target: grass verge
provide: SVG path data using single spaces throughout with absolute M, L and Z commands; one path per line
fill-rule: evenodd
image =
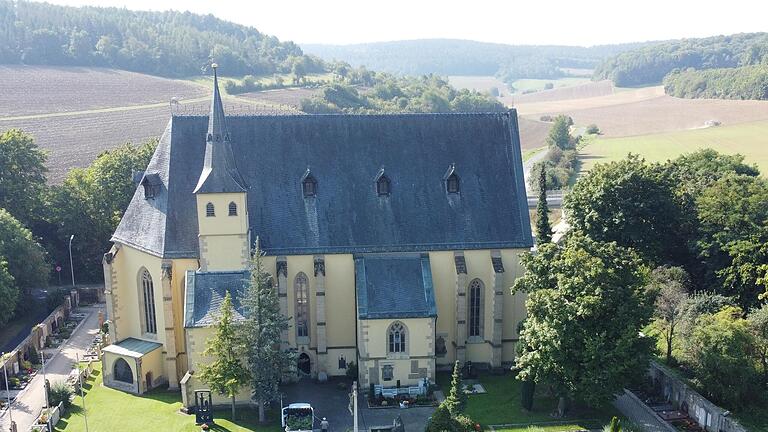
M 137 396 L 103 386 L 101 370 L 101 363 L 96 363 L 93 376 L 85 383 L 85 402 L 88 426 L 91 432 L 127 432 L 140 431 L 199 432 L 201 427 L 195 425 L 195 417 L 179 412 L 182 406 L 180 392 L 154 391 L 142 396 Z M 245 432 L 249 431 L 268 432 L 278 432 L 282 429 L 276 421 L 263 425 L 258 425 L 258 414 L 252 410 L 239 408 L 237 414 L 238 420 L 232 421 L 228 410 L 216 411 L 214 416 L 216 425 L 210 430 L 222 432 Z M 85 418 L 82 399 L 78 393 L 71 408 L 55 427 L 56 431 L 85 431 Z

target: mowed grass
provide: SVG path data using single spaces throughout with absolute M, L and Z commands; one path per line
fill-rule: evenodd
M 102 382 L 101 366 L 98 362 L 94 374 L 85 385 L 85 402 L 89 432 L 130 432 L 137 431 L 199 432 L 201 427 L 195 425 L 195 416 L 181 413 L 181 396 L 179 392 L 154 391 L 144 396 L 137 396 L 105 387 Z M 211 430 L 223 432 L 243 432 L 247 431 L 276 432 L 282 430 L 276 420 L 265 426 L 258 425 L 257 412 L 241 408 L 237 412 L 238 420 L 232 423 L 229 410 L 216 411 L 214 417 L 216 425 Z M 79 432 L 85 430 L 85 418 L 82 407 L 82 399 L 78 393 L 70 410 L 55 427 L 55 431 Z
M 479 380 L 488 393 L 468 396 L 467 405 L 464 410 L 465 414 L 486 428 L 491 425 L 504 425 L 494 429 L 506 431 L 517 432 L 527 431 L 530 426 L 540 427 L 549 432 L 558 432 L 589 429 L 600 429 L 604 425 L 609 423 L 612 416 L 621 416 L 613 406 L 608 406 L 602 409 L 597 410 L 585 408 L 572 407 L 569 414 L 564 418 L 560 419 L 555 418 L 551 415 L 557 408 L 557 399 L 544 394 L 543 388 L 537 386 L 533 410 L 528 412 L 521 408 L 521 382 L 515 379 L 511 373 L 502 376 L 486 375 L 480 375 Z M 449 393 L 451 376 L 449 373 L 440 373 L 437 378 L 438 384 L 446 395 Z
M 725 126 L 648 135 L 616 138 L 598 138 L 579 151 L 582 164 L 582 172 L 586 172 L 596 164 L 623 159 L 630 153 L 637 154 L 652 162 L 662 162 L 700 149 L 711 148 L 726 154 L 742 154 L 748 164 L 756 164 L 764 175 L 768 174 L 768 121 L 759 121 Z

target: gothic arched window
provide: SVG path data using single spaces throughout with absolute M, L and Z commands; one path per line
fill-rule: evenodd
M 379 196 L 385 196 L 390 195 L 391 191 L 391 181 L 387 176 L 383 175 L 377 180 L 377 192 Z
M 117 358 L 113 366 L 113 378 L 117 381 L 125 383 L 132 384 L 134 379 L 132 370 L 126 360 L 122 358 Z
M 230 202 L 228 206 L 228 215 L 231 216 L 237 216 L 237 204 L 233 202 Z
M 388 353 L 405 353 L 406 351 L 407 331 L 404 325 L 399 322 L 395 322 L 389 327 L 388 332 Z
M 483 307 L 483 297 L 484 285 L 480 279 L 473 279 L 469 285 L 468 322 L 468 337 L 482 337 L 482 325 L 483 321 L 482 317 Z
M 295 292 L 295 316 L 297 337 L 301 338 L 305 338 L 309 337 L 309 282 L 307 276 L 301 271 L 296 277 L 294 282 Z
M 157 333 L 156 315 L 154 294 L 153 281 L 151 276 L 147 269 L 142 269 L 139 279 L 140 285 L 142 313 L 142 328 L 144 333 L 155 334 Z
M 457 174 L 453 173 L 446 180 L 446 189 L 448 193 L 459 193 L 460 189 L 460 180 Z
M 213 203 L 207 203 L 206 206 L 206 217 L 214 217 L 215 215 L 215 208 L 213 204 Z

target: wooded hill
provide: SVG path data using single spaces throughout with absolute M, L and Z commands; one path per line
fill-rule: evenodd
M 496 75 L 507 81 L 522 78 L 555 78 L 565 75 L 561 68 L 573 68 L 592 69 L 606 58 L 644 45 L 640 43 L 588 47 L 560 46 L 512 45 L 452 39 L 422 39 L 399 41 L 346 45 L 326 45 L 306 44 L 302 46 L 305 51 L 327 60 L 334 59 L 347 62 L 355 66 L 362 66 L 381 71 L 403 74 L 472 75 L 479 76 Z
M 610 79 L 618 86 L 636 86 L 660 83 L 671 72 L 677 69 L 684 70 L 691 68 L 698 70 L 742 67 L 768 63 L 768 33 L 745 33 L 726 36 L 719 36 L 703 38 L 674 40 L 639 47 L 633 50 L 621 53 L 604 61 L 595 71 L 594 76 L 595 80 Z M 709 81 L 720 74 L 698 74 L 699 78 Z
M 307 73 L 323 69 L 322 64 L 304 56 L 300 47 L 292 42 L 282 42 L 253 28 L 218 19 L 211 15 L 198 15 L 187 12 L 146 12 L 115 8 L 73 7 L 23 1 L 0 0 L 0 63 L 11 64 L 86 66 L 104 66 L 163 76 L 184 76 L 197 75 L 214 59 L 228 75 L 259 75 L 277 72 L 290 72 L 294 62 L 302 61 Z

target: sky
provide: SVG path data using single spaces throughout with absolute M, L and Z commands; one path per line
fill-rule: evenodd
M 603 44 L 696 37 L 745 32 L 767 31 L 768 2 L 764 0 L 731 0 L 727 2 L 707 0 L 646 0 L 630 2 L 626 0 L 559 0 L 537 1 L 502 0 L 382 0 L 375 2 L 367 0 L 135 0 L 47 0 L 52 3 L 78 6 L 85 5 L 124 7 L 140 10 L 187 10 L 197 13 L 211 13 L 220 18 L 255 27 L 261 32 L 299 43 L 347 44 L 425 38 L 452 38 L 512 44 L 549 44 L 589 46 Z

